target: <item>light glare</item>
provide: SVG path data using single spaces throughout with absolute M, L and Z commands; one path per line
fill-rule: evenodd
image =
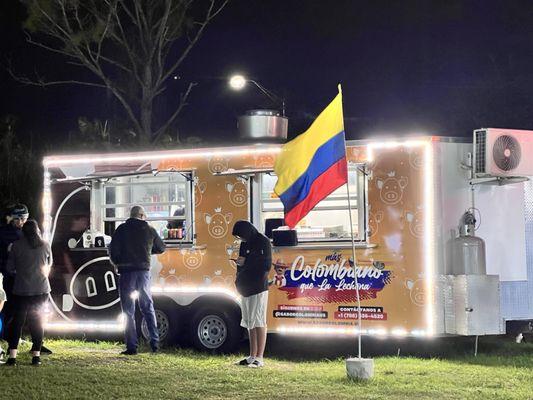
M 246 80 L 244 76 L 240 75 L 235 75 L 230 78 L 229 82 L 229 86 L 234 90 L 240 90 L 244 88 L 246 84 Z

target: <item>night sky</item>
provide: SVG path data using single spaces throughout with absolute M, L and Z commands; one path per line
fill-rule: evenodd
M 233 0 L 211 25 L 179 73 L 180 79 L 171 81 L 161 112 L 169 112 L 188 81 L 193 80 L 199 82 L 178 124 L 182 137 L 196 135 L 208 140 L 223 139 L 230 142 L 236 137 L 236 117 L 248 109 L 273 106 L 253 85 L 241 93 L 231 92 L 223 79 L 236 71 L 246 74 L 286 100 L 290 135 L 300 133 L 335 95 L 338 82 L 343 86 L 346 133 L 348 138 L 364 138 L 376 135 L 400 135 L 419 133 L 449 136 L 470 136 L 473 129 L 488 126 L 533 130 L 533 114 L 531 98 L 533 91 L 533 1 L 452 1 L 412 0 L 408 1 L 308 0 Z M 11 80 L 5 71 L 1 71 L 2 90 L 0 115 L 11 113 L 19 116 L 24 130 L 61 139 L 68 130 L 76 129 L 77 116 L 105 119 L 119 116 L 122 110 L 105 91 L 75 86 L 46 88 L 25 87 Z M 0 5 L 1 45 L 2 59 L 11 58 L 18 69 L 24 72 L 38 71 L 48 78 L 72 78 L 73 68 L 65 66 L 62 59 L 26 44 L 20 25 L 24 17 L 23 9 L 15 0 L 9 0 Z

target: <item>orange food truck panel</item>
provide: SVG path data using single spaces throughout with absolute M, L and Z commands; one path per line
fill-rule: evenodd
M 374 150 L 373 160 L 369 163 L 366 147 L 349 147 L 348 154 L 350 161 L 367 163 L 368 185 L 368 226 L 369 243 L 376 246 L 356 250 L 358 282 L 365 329 L 403 329 L 407 331 L 423 331 L 427 329 L 426 298 L 426 285 L 424 263 L 424 185 L 423 163 L 425 146 Z M 276 247 L 273 251 L 273 266 L 269 296 L 268 327 L 272 332 L 309 327 L 352 329 L 356 323 L 357 307 L 351 247 L 349 242 L 341 246 L 337 244 L 304 245 L 293 247 Z M 160 275 L 161 282 L 196 286 L 204 284 L 219 285 L 233 290 L 234 264 L 229 260 L 234 239 L 231 235 L 231 227 L 236 220 L 248 218 L 248 187 L 243 177 L 236 175 L 217 176 L 212 173 L 249 168 L 267 168 L 273 166 L 274 156 L 248 157 L 240 155 L 231 157 L 212 157 L 202 166 L 180 158 L 179 169 L 194 168 L 198 179 L 195 186 L 195 220 L 198 246 L 205 248 L 172 250 L 159 257 L 163 266 Z M 173 160 L 165 160 L 157 167 L 163 170 L 177 165 Z
M 136 199 L 144 204 L 152 223 L 167 241 L 168 251 L 157 257 L 152 269 L 154 292 L 163 295 L 178 291 L 235 293 L 235 267 L 230 259 L 237 250 L 231 230 L 236 220 L 251 219 L 258 228 L 263 229 L 265 211 L 255 201 L 265 195 L 257 184 L 273 166 L 280 145 L 185 150 L 79 157 L 51 157 L 45 160 L 45 232 L 53 241 L 54 257 L 58 266 L 57 285 L 53 297 L 55 311 L 72 322 L 78 317 L 95 320 L 107 312 L 105 320 L 116 320 L 119 311 L 115 277 L 111 281 L 112 267 L 99 268 L 97 278 L 88 275 L 98 263 L 105 263 L 105 250 L 83 247 L 89 227 L 96 236 L 109 237 L 116 225 L 126 218 L 127 208 L 124 199 Z M 354 224 L 357 231 L 355 270 L 351 242 L 346 236 L 334 240 L 339 231 L 333 228 L 326 239 L 324 229 L 316 231 L 321 237 L 313 238 L 312 217 L 307 217 L 298 225 L 310 235 L 298 245 L 274 247 L 269 292 L 268 329 L 274 332 L 356 332 L 358 312 L 354 276 L 356 272 L 361 305 L 362 330 L 367 333 L 394 332 L 429 334 L 433 331 L 433 272 L 428 265 L 431 229 L 427 217 L 430 194 L 427 189 L 431 143 L 421 140 L 411 145 L 390 147 L 348 146 L 347 153 L 353 175 L 363 177 L 358 181 L 357 203 L 361 209 Z M 167 198 L 151 188 L 154 178 L 150 172 L 158 171 L 176 184 L 176 196 Z M 334 217 L 341 219 L 346 232 L 348 211 L 345 197 L 339 196 L 337 202 L 323 210 L 339 208 Z M 173 221 L 179 221 L 181 238 L 167 236 L 179 234 L 166 228 Z M 70 190 L 77 190 L 81 181 L 88 191 L 80 190 L 67 199 Z M 277 198 L 271 193 L 260 201 L 274 203 Z M 103 293 L 106 298 L 101 305 L 95 299 Z M 69 249 L 66 244 L 73 238 L 75 247 Z M 282 216 L 277 209 L 268 216 Z M 84 177 L 69 183 L 72 176 Z M 50 184 L 54 179 L 65 183 Z M 179 190 L 192 192 L 183 196 Z M 185 210 L 177 210 L 185 203 Z

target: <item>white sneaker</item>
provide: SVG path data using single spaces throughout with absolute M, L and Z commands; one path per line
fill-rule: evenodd
M 248 365 L 248 367 L 253 368 L 260 368 L 264 367 L 264 362 L 261 360 L 255 359 L 253 362 Z

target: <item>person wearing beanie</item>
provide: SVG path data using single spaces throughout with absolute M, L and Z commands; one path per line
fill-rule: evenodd
M 22 237 L 22 228 L 29 216 L 28 208 L 23 204 L 17 204 L 7 208 L 6 219 L 7 224 L 0 227 L 0 272 L 3 276 L 3 286 L 7 300 L 11 297 L 14 283 L 14 275 L 7 271 L 7 264 L 9 253 L 14 243 Z M 12 316 L 13 302 L 7 302 L 3 310 L 2 315 L 4 326 L 8 326 L 7 325 Z

